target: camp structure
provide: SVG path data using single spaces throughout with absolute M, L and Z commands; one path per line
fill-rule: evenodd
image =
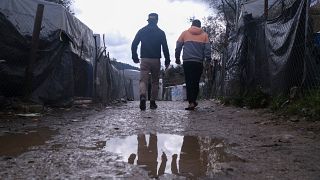
M 30 100 L 40 104 L 58 106 L 72 104 L 76 97 L 84 97 L 91 98 L 98 101 L 109 102 L 117 98 L 124 96 L 120 89 L 130 89 L 125 77 L 120 73 L 109 63 L 110 59 L 106 54 L 104 49 L 99 48 L 96 44 L 100 44 L 95 37 L 92 30 L 70 13 L 61 5 L 41 0 L 30 0 L 26 1 L 18 0 L 1 0 L 0 3 L 0 76 L 0 97 L 26 97 L 28 94 L 26 84 L 31 84 Z M 35 59 L 31 61 L 32 41 L 36 16 L 37 8 L 39 4 L 43 5 L 43 13 L 39 38 Z M 31 67 L 32 79 L 30 83 L 26 73 L 30 67 L 30 62 L 32 62 Z M 116 96 L 113 92 L 119 92 Z M 98 65 L 105 65 L 101 67 Z
M 311 4 L 307 1 L 295 0 L 269 0 L 269 5 L 267 14 L 265 14 L 264 1 L 258 0 L 246 1 L 242 6 L 241 15 L 239 19 L 238 27 L 231 37 L 225 58 L 224 70 L 227 72 L 222 76 L 224 83 L 222 94 L 233 96 L 244 95 L 258 90 L 270 95 L 288 94 L 292 90 L 296 88 L 307 89 L 319 86 L 320 79 L 319 54 L 319 49 L 317 49 L 314 36 L 313 16 L 310 12 L 312 8 Z

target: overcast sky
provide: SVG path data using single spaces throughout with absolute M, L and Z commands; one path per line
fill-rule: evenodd
M 118 61 L 137 66 L 140 66 L 133 63 L 131 57 L 131 43 L 137 31 L 144 26 L 147 25 L 147 17 L 149 13 L 154 12 L 158 13 L 159 17 L 158 26 L 166 33 L 172 64 L 174 63 L 174 50 L 176 41 L 182 31 L 190 27 L 190 23 L 187 18 L 194 17 L 201 20 L 205 17 L 209 15 L 211 11 L 206 4 L 200 3 L 200 0 L 137 0 L 75 0 L 73 5 L 75 16 L 92 29 L 94 33 L 105 34 L 107 50 L 110 54 L 110 58 L 116 58 Z M 160 60 L 164 65 L 164 57 Z

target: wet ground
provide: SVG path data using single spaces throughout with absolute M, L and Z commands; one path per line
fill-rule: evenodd
M 13 114 L 0 114 L 0 179 L 148 179 L 152 178 L 167 179 L 313 179 L 320 179 L 320 122 L 309 122 L 303 119 L 279 117 L 264 110 L 252 110 L 230 107 L 225 107 L 213 101 L 200 101 L 198 110 L 192 111 L 185 111 L 186 102 L 158 102 L 158 109 L 142 111 L 138 110 L 138 102 L 130 102 L 120 105 L 107 107 L 87 105 L 82 105 L 67 109 L 47 109 L 44 114 L 21 114 L 17 116 Z

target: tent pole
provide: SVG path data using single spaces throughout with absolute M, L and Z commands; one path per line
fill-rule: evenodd
M 40 34 L 42 21 L 43 16 L 44 6 L 43 4 L 38 4 L 35 18 L 33 31 L 32 40 L 31 50 L 30 52 L 28 65 L 26 69 L 25 76 L 26 79 L 25 84 L 25 99 L 29 101 L 32 93 L 33 70 L 34 64 L 36 60 Z
M 304 42 L 304 67 L 303 76 L 301 84 L 303 87 L 303 85 L 305 82 L 307 74 L 307 61 L 308 59 L 309 61 L 307 52 L 308 45 L 308 41 L 309 25 L 309 14 L 310 0 L 306 0 L 305 3 L 306 3 L 305 5 L 306 9 L 305 16 L 305 30 L 304 39 L 305 37 Z
M 268 0 L 265 0 L 265 9 L 264 11 L 265 17 L 266 20 L 268 16 L 268 7 L 269 5 Z

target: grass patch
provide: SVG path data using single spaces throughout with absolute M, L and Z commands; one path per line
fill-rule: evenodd
M 315 89 L 317 90 L 312 90 L 306 93 L 307 94 L 303 97 L 288 104 L 285 111 L 290 115 L 296 115 L 306 117 L 310 120 L 320 120 L 320 89 Z
M 264 108 L 268 106 L 269 102 L 269 96 L 261 91 L 262 90 L 258 89 L 250 93 L 247 93 L 247 95 L 240 96 L 224 97 L 220 98 L 220 101 L 225 105 L 233 105 L 239 107 L 247 107 L 252 109 L 257 108 Z
M 259 90 L 257 90 L 245 96 L 221 97 L 217 98 L 225 105 L 231 105 L 239 107 L 247 107 L 252 109 L 257 108 L 268 108 L 274 112 L 292 116 L 294 115 L 296 116 L 305 117 L 309 120 L 316 121 L 320 121 L 320 88 L 313 90 L 304 93 L 304 96 L 294 100 L 290 100 L 290 98 L 282 95 L 271 97 Z

